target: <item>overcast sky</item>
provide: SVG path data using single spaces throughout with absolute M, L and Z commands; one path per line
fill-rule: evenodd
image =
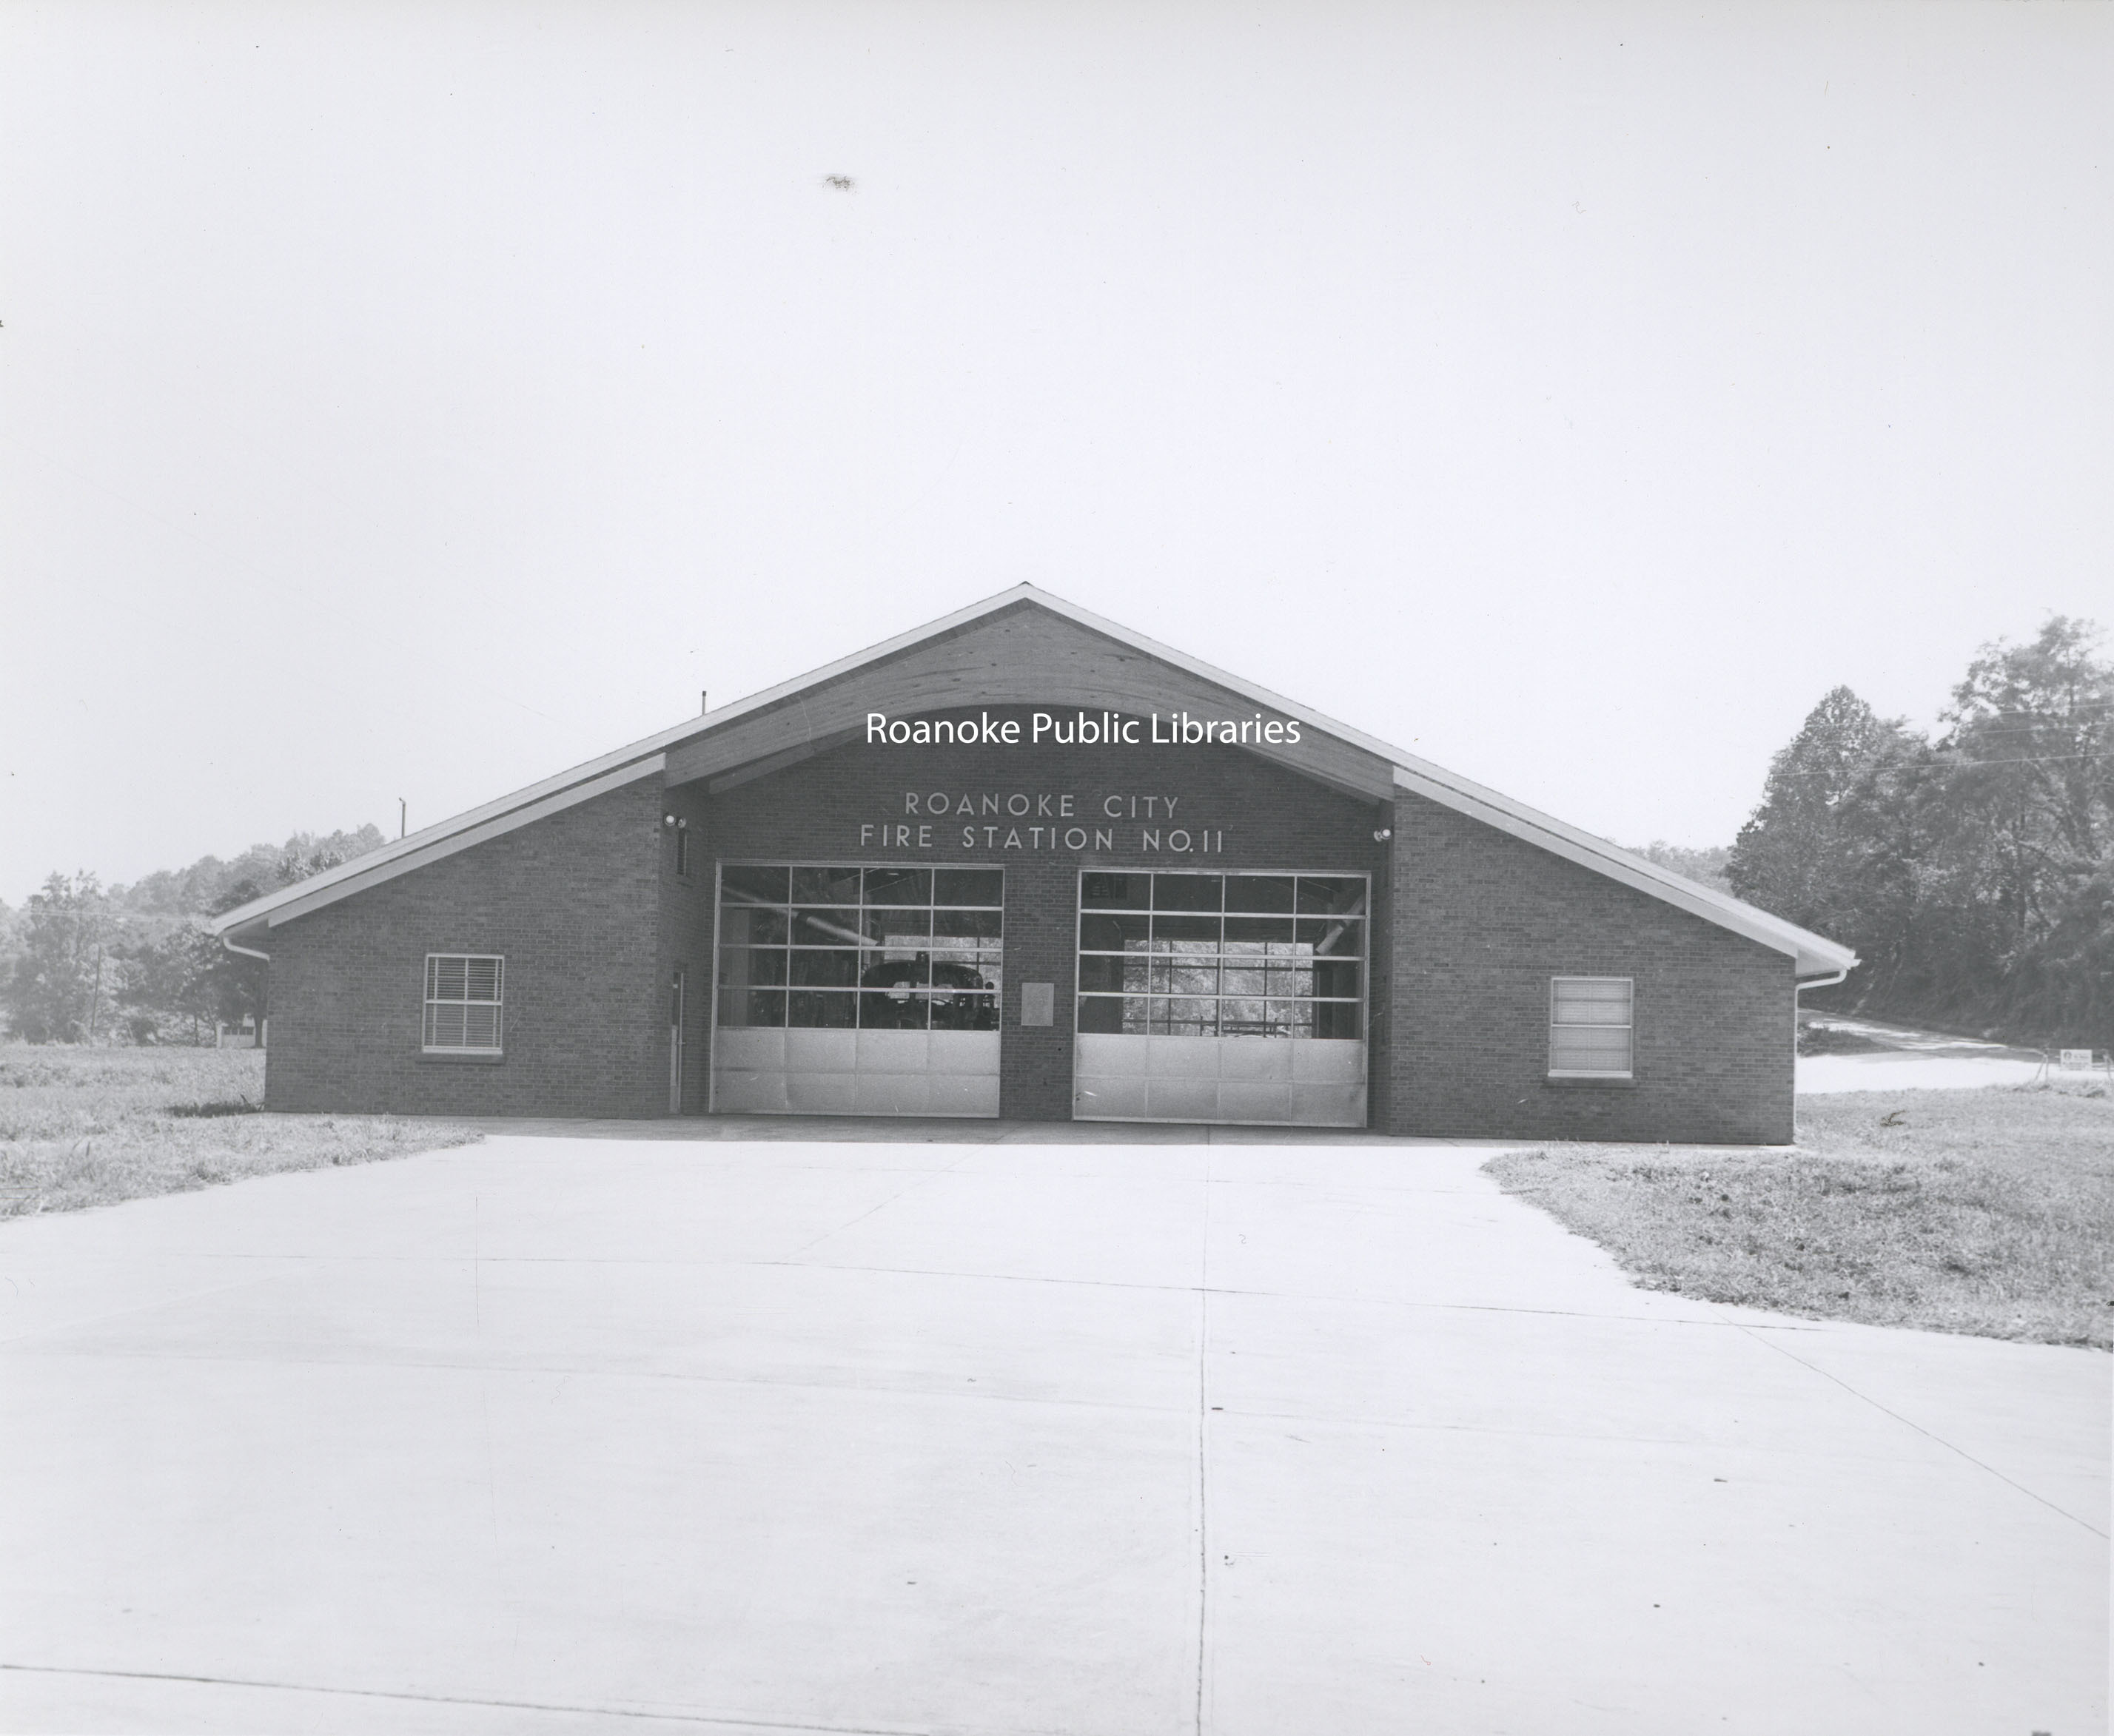
M 122 879 L 304 829 L 428 824 L 690 715 L 844 655 L 1024 578 L 1624 842 L 1729 842 L 1775 750 L 1832 685 L 1929 723 L 1979 642 L 2031 634 L 2052 610 L 2114 621 L 2114 223 L 2108 186 L 2114 7 L 2092 6 L 948 5 L 441 5 L 0 7 L 0 896 L 16 904 L 55 867 Z

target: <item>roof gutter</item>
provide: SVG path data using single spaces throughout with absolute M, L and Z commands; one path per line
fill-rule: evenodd
M 270 962 L 270 955 L 266 952 L 239 944 L 233 941 L 229 933 L 223 932 L 219 938 L 223 947 L 227 952 Z

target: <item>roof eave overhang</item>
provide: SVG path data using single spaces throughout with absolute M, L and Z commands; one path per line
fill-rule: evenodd
M 1371 799 L 1384 799 L 1389 787 L 1419 794 L 1790 957 L 1799 980 L 1837 975 L 1858 962 L 1852 951 L 1647 861 L 1609 843 L 1403 752 L 1304 705 L 1024 583 L 895 637 L 656 734 L 226 913 L 209 925 L 217 934 L 263 931 L 642 778 L 670 773 L 669 753 L 779 709 L 787 713 L 785 738 L 708 774 L 712 784 L 730 788 L 773 758 L 785 763 L 825 746 L 829 732 L 804 724 L 801 697 L 845 676 L 1020 608 L 1033 606 L 1315 729 L 1357 752 L 1366 765 L 1346 788 Z
M 554 779 L 395 843 L 213 918 L 208 929 L 218 936 L 236 937 L 240 931 L 274 927 L 531 823 L 663 771 L 666 755 L 656 752 L 569 781 Z
M 208 930 L 230 946 L 244 948 L 261 948 L 268 935 L 268 918 L 259 916 L 240 921 L 229 921 L 218 917 L 208 924 Z M 239 916 L 239 911 L 228 913 L 230 917 Z

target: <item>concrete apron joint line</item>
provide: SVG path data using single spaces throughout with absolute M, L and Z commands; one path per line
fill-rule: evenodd
M 1195 1727 L 1197 1736 L 1201 1736 L 1205 1728 L 1209 1622 L 1210 1546 L 1208 1496 L 1210 1271 L 1212 1183 L 1209 1145 L 1205 1150 L 1197 1308 L 1197 1486 L 1198 1549 L 1198 1601 Z
M 1968 1463 L 2098 1537 L 2107 1539 L 2108 1533 L 2053 1502 L 1945 1438 L 1867 1395 L 1839 1377 L 1800 1357 L 1768 1336 L 1774 1328 L 1756 1328 L 1741 1323 L 1735 1323 L 1739 1331 L 1837 1386 L 1872 1408 L 1954 1454 Z
M 786 1736 L 934 1736 L 928 1726 L 826 1725 L 602 1704 L 579 1704 L 500 1699 L 176 1673 L 79 1668 L 0 1662 L 0 1672 L 224 1687 L 419 1704 L 623 1718 L 745 1730 L 766 1729 L 786 1733 Z

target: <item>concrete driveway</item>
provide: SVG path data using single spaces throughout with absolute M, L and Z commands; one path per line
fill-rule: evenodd
M 1358 1140 L 1317 1144 L 722 1142 L 512 1135 L 425 1156 L 0 1227 L 0 1720 L 8 1730 L 908 1732 L 1284 1733 L 1960 1733 L 2079 1736 L 2105 1728 L 2109 1363 L 2091 1353 L 1748 1315 L 1631 1289 L 1604 1257 L 1479 1176 L 1485 1150 Z

